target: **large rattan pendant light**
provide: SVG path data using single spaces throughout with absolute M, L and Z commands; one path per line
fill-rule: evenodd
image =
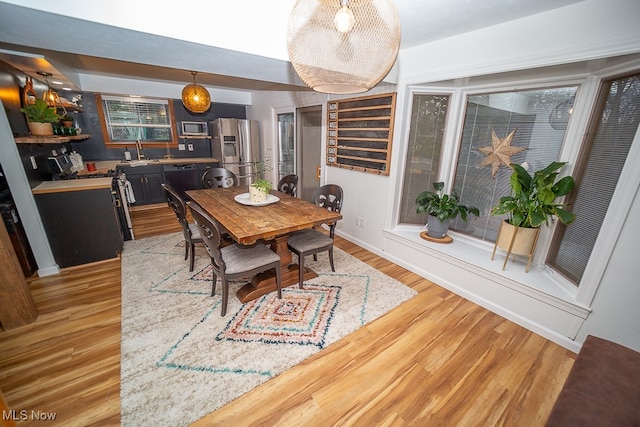
M 207 111 L 210 107 L 211 102 L 210 95 L 207 89 L 196 83 L 196 76 L 197 72 L 192 71 L 193 79 L 193 83 L 186 85 L 182 91 L 182 102 L 186 109 L 194 113 L 202 113 Z
M 296 72 L 307 85 L 318 92 L 338 94 L 361 93 L 369 90 L 381 81 L 388 73 L 396 60 L 400 41 L 400 25 L 397 10 L 392 0 L 297 0 L 291 13 L 287 36 L 289 58 Z

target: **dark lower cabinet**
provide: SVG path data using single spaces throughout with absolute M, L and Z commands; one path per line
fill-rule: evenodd
M 114 258 L 123 250 L 123 238 L 110 188 L 56 192 L 34 195 L 52 251 L 57 264 L 62 268 Z
M 135 205 L 141 205 L 165 202 L 166 200 L 161 184 L 163 183 L 162 166 L 141 166 L 139 167 L 129 167 L 123 168 L 127 178 L 130 183 L 136 200 Z
M 166 197 L 162 188 L 163 183 L 171 185 L 182 197 L 186 197 L 185 192 L 192 189 L 197 189 L 201 188 L 201 178 L 207 168 L 214 167 L 218 167 L 218 162 L 177 163 L 165 163 L 157 165 L 133 166 L 123 165 L 118 167 L 126 176 L 131 185 L 136 201 L 134 206 L 158 203 L 166 203 Z

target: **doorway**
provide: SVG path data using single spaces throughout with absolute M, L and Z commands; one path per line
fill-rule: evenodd
M 322 144 L 322 105 L 299 108 L 296 111 L 296 121 L 297 125 L 296 140 L 298 169 L 299 180 L 298 185 L 298 197 L 307 200 L 311 200 L 314 192 L 320 185 L 321 156 Z
M 284 113 L 277 114 L 278 132 L 278 153 L 279 157 L 278 170 L 278 181 L 285 176 L 296 173 L 296 160 L 295 137 L 294 128 L 295 130 L 294 115 L 293 111 Z

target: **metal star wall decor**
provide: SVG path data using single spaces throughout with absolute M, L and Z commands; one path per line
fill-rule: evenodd
M 511 146 L 512 141 L 517 128 L 504 138 L 500 139 L 492 128 L 492 144 L 491 146 L 479 148 L 481 152 L 488 156 L 480 163 L 479 168 L 489 165 L 492 165 L 492 178 L 494 178 L 498 170 L 501 165 L 509 166 L 511 163 L 510 157 L 525 150 L 525 148 Z

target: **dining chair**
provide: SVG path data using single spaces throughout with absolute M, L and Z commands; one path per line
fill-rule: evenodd
M 222 299 L 221 316 L 225 316 L 227 310 L 229 286 L 228 281 L 231 280 L 251 277 L 258 273 L 274 269 L 276 274 L 277 298 L 282 299 L 281 280 L 281 265 L 280 257 L 265 245 L 261 243 L 249 247 L 236 243 L 226 246 L 222 246 L 221 225 L 204 211 L 200 206 L 193 202 L 187 201 L 189 208 L 202 237 L 207 251 L 211 259 L 213 274 L 213 279 L 211 296 L 215 295 L 217 277 L 220 277 L 222 284 Z
M 187 216 L 187 208 L 185 202 L 171 186 L 167 184 L 162 184 L 169 206 L 173 209 L 182 228 L 185 242 L 185 261 L 190 256 L 190 267 L 189 271 L 193 271 L 194 267 L 195 253 L 195 243 L 204 243 L 199 231 L 195 223 L 189 223 Z
M 277 187 L 278 191 L 288 194 L 294 197 L 296 196 L 297 184 L 298 180 L 298 176 L 294 174 L 289 174 L 280 179 Z
M 223 168 L 209 168 L 204 173 L 201 178 L 202 187 L 206 189 L 207 188 L 226 188 L 234 186 L 237 186 L 239 182 L 237 176 L 231 171 L 227 169 Z
M 329 234 L 319 230 L 311 229 L 303 230 L 295 232 L 289 235 L 288 240 L 288 246 L 290 250 L 298 256 L 299 272 L 299 288 L 303 288 L 304 264 L 304 258 L 312 254 L 317 260 L 317 254 L 328 250 L 331 269 L 335 273 L 333 253 L 333 246 L 336 222 L 329 225 Z M 327 184 L 315 191 L 312 200 L 316 205 L 330 210 L 340 214 L 343 198 L 343 191 L 340 186 L 333 184 Z

